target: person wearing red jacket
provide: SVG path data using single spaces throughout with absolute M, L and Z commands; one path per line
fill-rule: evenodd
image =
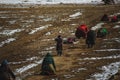
M 76 31 L 75 34 L 76 37 L 79 38 L 81 37 L 86 38 L 88 30 L 88 27 L 84 24 L 83 24 L 79 26 Z

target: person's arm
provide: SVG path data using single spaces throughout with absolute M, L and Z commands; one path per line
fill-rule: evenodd
M 15 80 L 16 77 L 10 68 L 8 66 L 8 70 L 13 79 Z
M 52 64 L 49 64 L 49 65 L 53 71 L 54 73 L 55 75 L 56 73 L 56 72 Z

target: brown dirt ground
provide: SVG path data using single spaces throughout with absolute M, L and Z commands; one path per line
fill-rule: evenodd
M 9 59 L 7 60 L 11 62 L 18 61 L 23 61 L 27 59 L 25 58 L 29 58 L 35 56 L 39 56 L 39 58 L 43 57 L 43 55 L 38 53 L 45 51 L 45 47 L 55 46 L 55 44 L 54 40 L 50 41 L 42 41 L 45 39 L 51 39 L 55 38 L 58 34 L 61 34 L 63 38 L 64 37 L 73 36 L 70 31 L 76 32 L 75 31 L 76 27 L 83 22 L 89 26 L 87 27 L 91 27 L 100 22 L 100 20 L 101 16 L 105 13 L 111 14 L 119 12 L 120 8 L 120 6 L 118 5 L 106 5 L 108 6 L 102 5 L 66 5 L 60 5 L 56 6 L 42 6 L 35 8 L 36 7 L 30 8 L 0 8 L 0 11 L 7 11 L 7 13 L 0 13 L 0 15 L 4 16 L 8 16 L 11 18 L 0 18 L 0 26 L 3 26 L 3 30 L 6 29 L 12 29 L 21 28 L 24 26 L 28 26 L 30 27 L 25 27 L 26 31 L 23 31 L 19 33 L 17 33 L 11 36 L 0 36 L 0 41 L 2 41 L 10 37 L 17 37 L 17 41 L 12 42 L 8 45 L 4 45 L 4 46 L 0 48 L 0 62 L 4 59 Z M 109 55 L 108 52 L 100 53 L 95 52 L 92 50 L 97 49 L 99 49 L 102 44 L 100 43 L 104 40 L 100 39 L 98 39 L 97 38 L 95 47 L 91 49 L 87 49 L 85 44 L 85 40 L 80 38 L 79 43 L 80 44 L 72 45 L 64 45 L 63 55 L 61 57 L 57 56 L 56 55 L 55 49 L 51 50 L 53 54 L 54 58 L 57 68 L 57 73 L 56 71 L 57 76 L 44 76 L 38 75 L 40 72 L 40 65 L 26 72 L 22 74 L 21 75 L 21 76 L 28 73 L 27 72 L 32 72 L 34 73 L 30 76 L 26 77 L 25 80 L 49 80 L 53 79 L 58 78 L 58 80 L 84 80 L 89 78 L 91 74 L 95 73 L 96 72 L 101 72 L 101 71 L 97 69 L 97 68 L 110 63 L 119 61 L 120 59 L 110 59 L 91 61 L 81 61 L 77 59 L 89 57 L 93 57 L 102 56 L 100 57 L 107 56 L 115 54 L 113 55 L 117 55 L 120 53 L 112 53 L 112 51 Z M 52 24 L 52 26 L 44 30 L 38 32 L 32 35 L 29 35 L 28 32 L 30 31 L 34 28 L 39 26 L 40 25 L 44 25 L 47 24 Z M 70 21 L 61 21 L 61 19 L 67 19 L 69 15 L 79 11 L 83 11 L 83 13 L 82 17 L 77 18 Z M 56 17 L 55 18 L 57 19 L 55 21 L 51 21 L 45 22 L 46 21 L 41 21 L 41 18 L 38 18 L 38 16 L 42 16 L 40 15 Z M 28 64 L 33 63 L 31 62 L 27 62 L 29 63 L 19 64 L 18 65 L 10 64 L 13 70 L 14 70 Z M 112 23 L 108 23 L 106 26 L 110 31 L 111 32 L 113 25 L 117 25 Z M 113 35 L 118 37 L 117 32 L 113 33 L 108 35 L 107 38 L 113 38 Z M 75 77 L 69 78 L 68 79 L 63 76 L 67 74 L 75 75 Z M 13 24 L 10 24 L 7 22 L 11 20 L 17 20 L 17 22 Z M 34 21 L 26 25 L 27 22 L 24 22 L 24 20 L 29 20 L 31 19 Z M 76 72 L 78 71 L 76 70 L 80 68 L 85 68 L 88 70 L 84 70 L 80 72 Z M 118 47 L 119 44 L 115 44 L 110 47 L 108 44 L 108 48 L 115 47 L 113 48 Z M 52 33 L 51 35 L 45 35 L 48 31 Z M 57 33 L 62 30 L 63 30 L 64 33 Z M 77 25 L 75 25 L 71 26 L 72 23 Z M 80 64 L 78 63 L 83 63 L 84 64 Z M 71 71 L 75 70 L 74 71 L 74 72 Z

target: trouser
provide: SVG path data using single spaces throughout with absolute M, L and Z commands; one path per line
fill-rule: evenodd
M 92 48 L 94 44 L 88 44 L 88 48 Z
M 62 55 L 62 50 L 57 50 L 57 55 L 60 56 Z

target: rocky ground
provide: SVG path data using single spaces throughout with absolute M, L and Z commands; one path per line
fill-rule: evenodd
M 24 8 L 0 8 L 0 53 L 0 61 L 4 60 L 2 59 L 7 59 L 10 63 L 10 65 L 14 72 L 20 79 L 31 80 L 98 80 L 106 80 L 106 77 L 111 79 L 112 80 L 119 80 L 118 76 L 119 72 L 117 72 L 120 66 L 120 56 L 119 52 L 120 46 L 119 47 L 120 42 L 119 33 L 119 27 L 116 28 L 116 25 L 120 27 L 120 22 L 114 23 L 106 23 L 106 28 L 110 29 L 109 30 L 109 35 L 105 38 L 103 39 L 97 38 L 95 47 L 91 49 L 88 49 L 85 44 L 85 39 L 77 39 L 78 43 L 76 44 L 66 44 L 62 45 L 64 46 L 63 54 L 61 57 L 56 55 L 55 46 L 55 42 L 54 40 L 56 36 L 60 34 L 64 38 L 70 37 L 74 37 L 74 34 L 76 29 L 79 25 L 83 23 L 87 24 L 89 28 L 101 23 L 100 19 L 104 13 L 109 13 L 107 14 L 112 15 L 115 13 L 120 13 L 120 6 L 118 5 L 56 5 L 52 6 L 48 5 L 50 6 L 44 6 Z M 47 52 L 51 52 L 54 58 L 57 68 L 57 73 L 56 71 L 57 76 L 43 76 L 39 75 L 40 71 L 41 61 Z M 97 78 L 95 76 L 96 74 Z M 115 77 L 112 76 L 115 75 Z

